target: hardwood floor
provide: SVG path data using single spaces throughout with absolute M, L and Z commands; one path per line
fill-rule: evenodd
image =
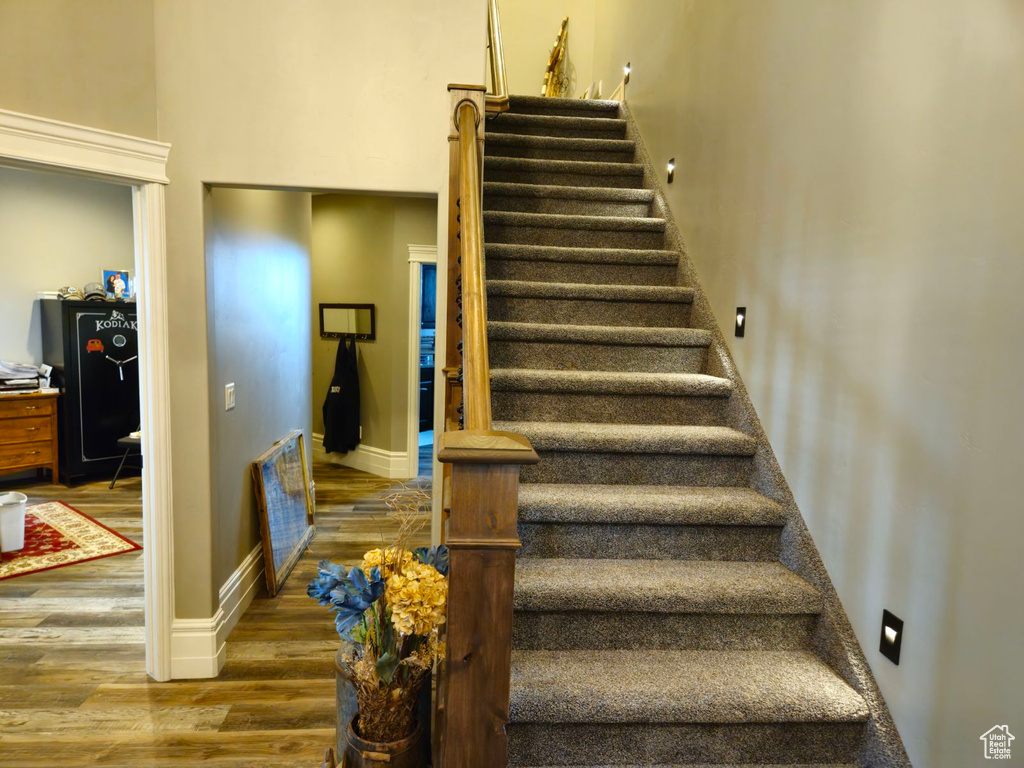
M 218 679 L 167 683 L 150 682 L 144 671 L 142 552 L 136 552 L 0 582 L 0 768 L 25 768 L 63 766 L 202 766 L 242 768 L 281 766 L 319 766 L 325 749 L 333 744 L 335 715 L 333 656 L 339 642 L 329 613 L 306 597 L 305 588 L 323 557 L 351 564 L 395 531 L 381 498 L 395 482 L 333 464 L 316 463 L 317 535 L 277 598 L 257 597 L 228 638 L 226 664 Z M 141 544 L 141 491 L 139 478 L 125 478 L 111 492 L 104 481 L 70 489 L 47 485 L 21 487 L 32 502 L 60 499 Z M 422 543 L 429 541 L 429 529 L 423 528 Z

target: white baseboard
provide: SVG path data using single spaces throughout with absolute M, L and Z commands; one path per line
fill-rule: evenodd
M 172 626 L 171 649 L 171 679 L 213 678 L 217 676 L 225 661 L 225 645 L 227 637 L 254 597 L 263 579 L 264 568 L 262 544 L 255 547 L 226 581 L 219 591 L 219 607 L 214 617 L 207 619 L 174 619 Z
M 326 454 L 323 449 L 323 435 L 314 433 L 312 437 L 314 455 L 316 459 L 349 467 L 390 479 L 405 479 L 410 477 L 408 455 L 407 451 L 393 452 L 362 444 L 346 454 Z

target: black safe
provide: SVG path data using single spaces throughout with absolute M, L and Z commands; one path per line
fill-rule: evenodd
M 54 368 L 50 384 L 64 390 L 59 407 L 60 451 L 60 469 L 62 478 L 69 483 L 89 477 L 113 476 L 125 452 L 116 442 L 140 427 L 138 331 L 135 303 L 46 299 L 40 302 L 43 360 Z

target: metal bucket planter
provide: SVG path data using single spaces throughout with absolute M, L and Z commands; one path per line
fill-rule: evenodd
M 346 729 L 347 744 L 343 756 L 342 765 L 346 768 L 426 768 L 428 752 L 422 729 L 419 724 L 412 735 L 398 741 L 385 743 L 365 741 L 354 732 L 353 726 L 355 722 L 354 717 Z
M 358 702 L 353 685 L 344 672 L 344 664 L 355 655 L 355 647 L 352 643 L 343 642 L 335 657 L 336 679 L 336 710 L 337 714 L 336 737 L 336 753 L 342 761 L 341 765 L 346 765 L 350 768 L 369 766 L 386 765 L 390 768 L 403 768 L 407 765 L 422 768 L 430 763 L 429 758 L 431 739 L 431 714 L 432 676 L 428 675 L 420 692 L 417 707 L 418 726 L 416 732 L 409 739 L 418 735 L 421 755 L 420 762 L 406 763 L 388 762 L 353 762 L 351 757 L 345 758 L 352 739 L 356 739 L 361 744 L 375 744 L 361 740 L 350 728 L 358 712 Z M 366 750 L 373 751 L 369 746 Z

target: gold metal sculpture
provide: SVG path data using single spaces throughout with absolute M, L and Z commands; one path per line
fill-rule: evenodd
M 545 72 L 543 86 L 541 95 L 545 97 L 554 97 L 564 95 L 570 85 L 564 72 L 567 53 L 568 35 L 568 26 L 569 18 L 565 17 L 561 23 Z

